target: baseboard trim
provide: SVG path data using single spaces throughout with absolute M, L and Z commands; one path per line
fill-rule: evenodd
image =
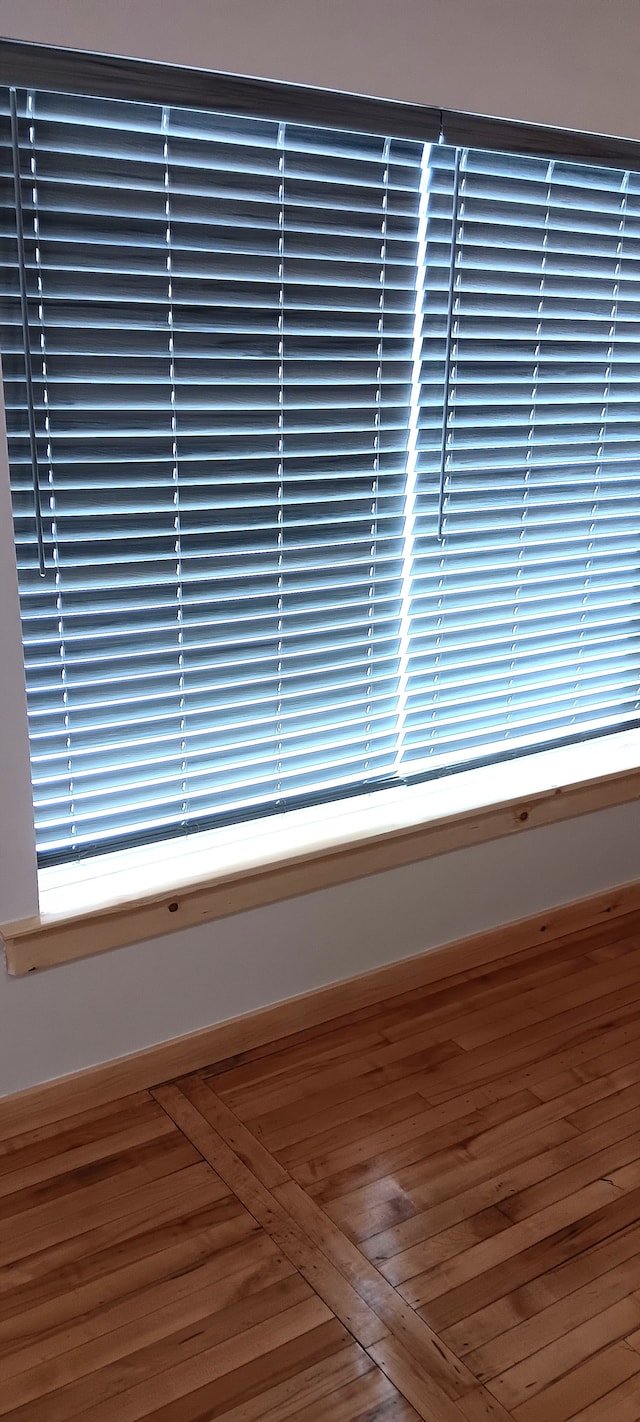
M 468 937 L 287 1000 L 134 1053 L 28 1089 L 0 1099 L 0 1140 L 102 1105 L 123 1096 L 155 1086 L 233 1056 L 260 1047 L 308 1027 L 320 1025 L 346 1013 L 375 1004 L 381 1000 L 531 948 L 543 941 L 554 941 L 640 911 L 640 880 L 557 908 Z

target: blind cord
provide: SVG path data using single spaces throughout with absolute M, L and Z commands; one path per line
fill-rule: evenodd
M 453 195 L 452 235 L 450 255 L 445 351 L 444 391 L 440 454 L 437 538 L 439 543 L 444 543 L 444 509 L 447 437 L 451 410 L 451 360 L 456 253 L 457 243 L 456 239 L 459 211 L 461 148 L 456 148 Z
M 32 364 L 27 291 L 19 143 L 16 88 L 10 88 L 10 114 L 17 243 L 21 317 L 24 348 L 24 359 L 30 456 L 33 486 L 39 573 L 44 578 L 46 570 L 36 425 L 32 373 Z

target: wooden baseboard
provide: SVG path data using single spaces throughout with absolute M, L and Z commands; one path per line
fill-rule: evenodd
M 157 1085 L 248 1050 L 256 1048 L 401 993 L 534 947 L 543 941 L 554 941 L 640 911 L 640 880 L 520 921 L 504 925 L 322 988 L 239 1017 L 0 1099 L 0 1140 L 95 1107 L 128 1094 Z

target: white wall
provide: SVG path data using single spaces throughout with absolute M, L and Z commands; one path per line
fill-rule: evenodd
M 0 31 L 4 36 L 230 71 L 546 123 L 640 137 L 640 108 L 637 102 L 640 7 L 637 0 L 0 0 Z
M 637 803 L 473 849 L 19 980 L 0 976 L 0 1094 L 8 1093 L 445 942 L 637 878 L 639 871 L 640 807 Z M 640 41 L 640 4 L 633 0 L 331 0 L 108 0 L 0 0 L 0 32 L 3 36 L 203 66 L 640 138 L 636 72 Z M 22 857 L 11 831 L 16 814 L 16 786 L 12 768 L 23 758 L 23 738 L 14 725 L 22 693 L 16 679 L 1 701 L 4 766 L 0 788 L 0 921 L 24 913 L 30 887 L 16 869 Z M 0 577 L 4 564 L 6 587 L 0 586 L 0 616 L 14 625 L 11 576 L 1 555 L 8 522 L 6 490 L 0 496 Z
M 527 833 L 329 890 L 20 979 L 5 978 L 0 984 L 0 1079 L 3 1093 L 164 1040 L 448 941 L 634 879 L 638 874 L 640 806 L 628 806 Z

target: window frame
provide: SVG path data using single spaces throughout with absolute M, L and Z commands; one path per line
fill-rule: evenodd
M 293 848 L 274 847 L 270 859 L 250 853 L 231 871 L 195 875 L 184 867 L 160 896 L 149 884 L 134 898 L 113 875 L 102 897 L 78 910 L 78 890 L 69 875 L 68 909 L 55 908 L 36 864 L 15 559 L 1 559 L 3 615 L 0 624 L 0 656 L 17 690 L 10 700 L 10 735 L 3 737 L 0 764 L 13 799 L 12 854 L 6 857 L 0 881 L 0 896 L 12 921 L 2 928 L 10 972 L 22 973 L 305 892 L 573 816 L 634 800 L 640 792 L 640 731 L 619 732 L 600 739 L 600 763 L 610 765 L 605 775 L 589 773 L 591 741 L 523 755 L 513 762 L 456 772 L 439 780 L 391 792 L 378 791 L 380 810 L 365 828 L 357 811 L 359 798 L 324 806 L 318 817 L 323 845 L 319 849 L 317 828 Z M 640 141 L 480 116 L 456 111 L 189 68 L 0 39 L 0 71 L 7 86 L 86 91 L 94 96 L 190 106 L 348 129 L 359 128 L 390 136 L 640 170 Z M 9 480 L 4 421 L 0 419 L 0 515 L 5 523 Z M 146 854 L 152 867 L 154 845 Z M 171 907 L 179 891 L 180 908 Z

